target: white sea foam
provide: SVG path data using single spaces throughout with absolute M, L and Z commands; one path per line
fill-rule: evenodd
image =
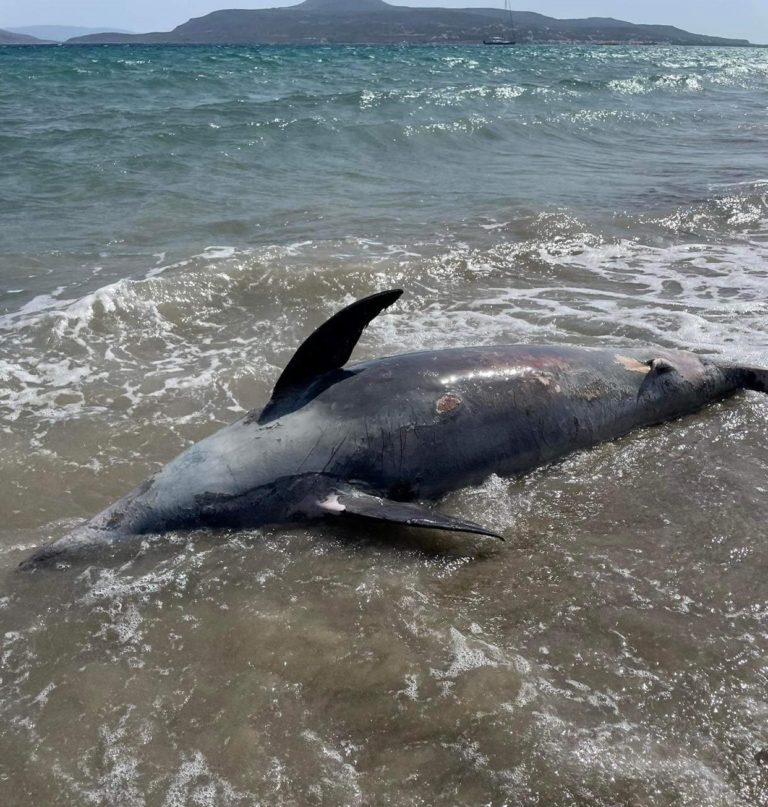
M 145 807 L 147 802 L 140 782 L 139 761 L 137 750 L 132 746 L 129 731 L 129 721 L 132 710 L 130 706 L 114 728 L 104 725 L 99 729 L 102 758 L 101 764 L 104 770 L 99 776 L 96 785 L 83 790 L 83 795 L 87 803 L 96 805 L 119 804 L 129 807 Z
M 345 756 L 344 750 L 339 748 L 332 742 L 311 730 L 302 731 L 302 737 L 313 751 L 317 754 L 320 767 L 324 774 L 321 780 L 311 788 L 315 796 L 324 801 L 330 801 L 352 805 L 363 805 L 363 795 L 360 783 L 360 775 L 355 767 Z
M 225 779 L 212 771 L 204 755 L 199 750 L 184 756 L 178 769 L 174 774 L 162 802 L 162 807 L 241 807 L 255 803 L 255 797 L 249 793 L 236 789 Z
M 497 242 L 486 248 L 455 243 L 446 250 L 352 239 L 333 247 L 338 267 L 343 271 L 363 253 L 367 263 L 377 267 L 380 286 L 410 285 L 411 310 L 375 321 L 370 332 L 388 351 L 498 341 L 651 342 L 760 359 L 767 348 L 764 323 L 767 244 L 763 236 L 765 203 L 754 195 L 751 202 L 718 203 L 733 225 L 749 228 L 745 236 L 719 244 L 706 242 L 659 246 L 632 241 L 606 242 L 561 217 L 549 238 L 532 242 L 505 242 L 506 223 L 480 223 Z M 282 351 L 280 323 L 269 324 L 218 339 L 215 332 L 230 330 L 225 317 L 248 315 L 235 301 L 240 289 L 269 288 L 278 276 L 281 288 L 299 292 L 308 278 L 299 267 L 317 258 L 317 244 L 306 242 L 251 253 L 218 246 L 145 280 L 121 280 L 73 301 L 50 296 L 1 319 L 12 352 L 0 353 L 0 376 L 5 382 L 0 404 L 11 421 L 28 412 L 48 421 L 71 418 L 84 409 L 111 405 L 109 400 L 92 394 L 98 388 L 117 387 L 132 409 L 153 398 L 160 400 L 221 388 L 231 412 L 247 408 L 227 390 L 226 380 L 238 371 L 238 354 L 263 361 L 263 336 Z M 448 282 L 455 296 L 448 307 L 417 304 Z M 55 350 L 42 362 L 38 352 L 46 333 L 55 335 Z M 660 221 L 664 228 L 680 228 L 684 221 Z M 146 346 L 158 344 L 148 368 Z M 720 215 L 715 208 L 688 216 Z M 545 233 L 551 224 L 545 217 L 538 224 Z M 199 331 L 191 342 L 188 322 Z M 341 301 L 338 297 L 328 307 L 329 314 Z M 192 410 L 179 419 L 198 417 Z
M 496 667 L 503 663 L 502 655 L 499 648 L 488 642 L 481 640 L 476 637 L 467 637 L 454 627 L 450 627 L 450 639 L 453 658 L 448 668 L 443 671 L 434 671 L 434 676 L 439 679 L 454 679 L 466 672 L 483 667 Z

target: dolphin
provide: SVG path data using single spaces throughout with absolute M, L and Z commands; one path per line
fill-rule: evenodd
M 376 521 L 411 527 L 470 533 L 504 539 L 501 535 L 474 522 L 436 512 L 424 504 L 454 490 L 479 484 L 491 475 L 512 476 L 643 427 L 682 417 L 744 389 L 768 392 L 768 370 L 735 365 L 676 350 L 524 345 L 481 346 L 409 353 L 348 365 L 354 348 L 368 324 L 401 296 L 401 289 L 371 295 L 339 311 L 304 341 L 281 374 L 266 405 L 192 446 L 128 494 L 70 534 L 36 552 L 21 566 L 31 568 L 74 552 L 124 540 L 130 536 L 196 528 L 245 528 L 315 519 Z

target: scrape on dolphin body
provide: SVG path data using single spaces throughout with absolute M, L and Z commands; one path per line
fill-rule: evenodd
M 317 518 L 360 519 L 501 537 L 480 525 L 436 512 L 418 503 L 482 481 L 492 474 L 508 476 L 525 472 L 573 451 L 616 438 L 633 430 L 690 414 L 743 388 L 768 392 L 768 371 L 716 362 L 687 352 L 656 349 L 628 350 L 522 345 L 461 348 L 398 355 L 346 366 L 366 325 L 401 296 L 396 289 L 363 299 L 337 313 L 302 344 L 281 376 L 267 405 L 184 451 L 155 475 L 71 534 L 36 552 L 23 566 L 29 568 L 74 552 L 136 535 L 197 527 L 249 527 Z

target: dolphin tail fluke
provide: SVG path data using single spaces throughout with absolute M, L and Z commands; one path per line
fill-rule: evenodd
M 417 504 L 400 502 L 376 496 L 351 488 L 339 488 L 329 493 L 319 504 L 321 512 L 327 515 L 356 517 L 368 520 L 398 524 L 410 527 L 468 533 L 492 537 L 504 541 L 503 536 L 471 521 L 461 520 L 425 508 Z

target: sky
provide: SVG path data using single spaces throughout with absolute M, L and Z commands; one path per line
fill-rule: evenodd
M 608 16 L 639 23 L 671 24 L 698 33 L 748 39 L 757 43 L 768 43 L 768 0 L 513 0 L 512 7 L 517 10 L 534 11 L 554 17 Z M 189 19 L 223 8 L 259 8 L 294 5 L 298 0 L 0 0 L 0 28 L 47 24 L 116 28 L 141 32 L 170 30 Z M 393 0 L 395 5 L 462 7 L 502 7 L 502 0 Z

